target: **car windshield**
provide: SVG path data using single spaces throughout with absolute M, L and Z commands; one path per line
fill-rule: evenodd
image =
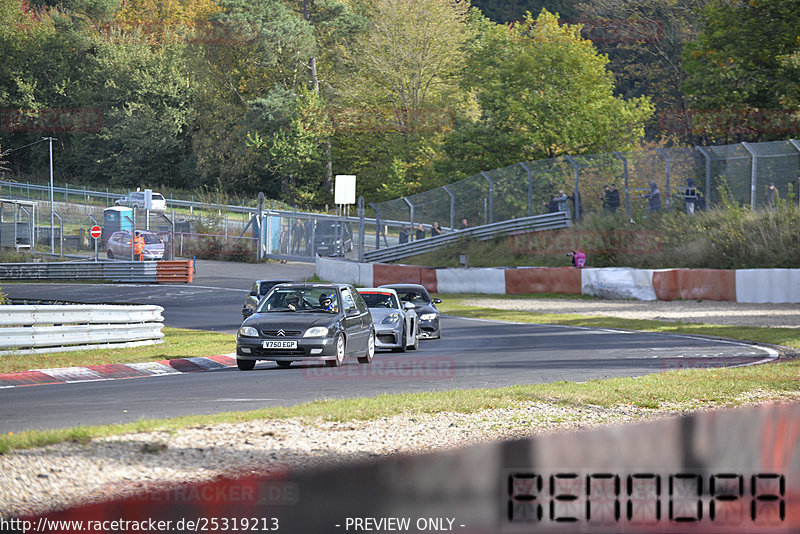
M 161 243 L 161 240 L 154 234 L 144 234 L 144 240 L 145 244 L 156 244 Z
M 399 298 L 403 301 L 415 303 L 430 303 L 431 299 L 427 293 L 421 290 L 409 289 L 405 289 L 401 290 L 397 290 Z
M 393 294 L 388 292 L 371 292 L 368 291 L 359 293 L 363 298 L 369 308 L 391 308 L 398 309 L 398 304 Z
M 161 201 L 165 200 L 163 196 L 160 194 L 156 194 L 155 192 L 152 196 L 152 199 Z
M 260 304 L 256 311 L 260 313 L 287 312 L 319 312 L 334 313 L 338 311 L 335 288 L 317 287 L 276 287 Z

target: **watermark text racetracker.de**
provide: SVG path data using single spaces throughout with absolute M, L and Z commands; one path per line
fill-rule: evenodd
M 559 231 L 544 231 L 510 236 L 509 241 L 510 251 L 515 254 L 537 255 L 562 255 L 570 251 L 579 249 L 588 254 L 613 252 L 618 255 L 638 255 L 655 254 L 661 252 L 663 248 L 663 236 L 659 232 L 647 230 L 574 231 L 568 230 Z
M 474 376 L 483 372 L 482 367 L 462 362 L 457 363 L 453 357 L 409 356 L 392 356 L 382 353 L 376 353 L 375 358 L 370 365 L 346 365 L 338 367 L 311 366 L 304 368 L 304 378 L 326 380 L 335 379 L 376 380 L 443 380 L 451 379 L 457 376 Z
M 97 132 L 103 127 L 103 116 L 101 110 L 88 108 L 21 109 L 13 108 L 0 109 L 0 132 L 12 133 L 19 132 L 60 133 Z

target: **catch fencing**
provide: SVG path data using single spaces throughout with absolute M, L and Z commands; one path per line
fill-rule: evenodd
M 163 342 L 163 307 L 154 305 L 75 305 L 5 305 L 0 308 L 0 355 L 47 353 L 64 351 L 144 345 Z
M 464 223 L 468 226 L 483 225 L 547 212 L 552 199 L 562 191 L 569 199 L 569 208 L 576 219 L 586 213 L 624 212 L 629 216 L 647 215 L 648 200 L 642 196 L 650 192 L 652 182 L 658 188 L 663 209 L 687 209 L 687 203 L 699 209 L 726 201 L 757 208 L 769 207 L 772 203 L 768 188 L 773 182 L 780 198 L 787 199 L 792 193 L 796 202 L 800 177 L 800 142 L 792 139 L 786 141 L 678 148 L 568 156 L 521 163 L 473 176 L 445 186 L 402 198 L 370 205 L 379 218 L 429 224 L 438 221 L 444 228 L 457 229 Z M 616 184 L 620 198 L 618 209 L 608 205 L 604 185 Z M 694 182 L 695 191 L 689 185 L 689 178 Z

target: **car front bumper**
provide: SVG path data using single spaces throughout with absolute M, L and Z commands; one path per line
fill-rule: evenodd
M 274 338 L 237 337 L 236 355 L 238 359 L 255 361 L 262 360 L 278 361 L 319 360 L 336 360 L 336 354 L 335 339 L 331 337 L 319 338 L 285 338 L 286 342 L 292 340 L 297 341 L 297 349 L 263 349 L 263 341 L 274 341 Z
M 419 333 L 418 337 L 421 339 L 434 339 L 440 337 L 441 333 L 440 326 L 440 318 L 437 316 L 435 319 L 426 321 L 420 320 L 419 323 Z
M 399 329 L 381 329 L 376 326 L 375 349 L 389 349 L 400 348 L 402 343 L 402 331 Z

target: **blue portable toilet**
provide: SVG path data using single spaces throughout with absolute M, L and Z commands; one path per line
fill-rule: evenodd
M 129 207 L 115 206 L 104 209 L 104 218 L 102 232 L 102 242 L 104 247 L 109 237 L 115 232 L 125 230 L 133 232 L 133 209 Z

